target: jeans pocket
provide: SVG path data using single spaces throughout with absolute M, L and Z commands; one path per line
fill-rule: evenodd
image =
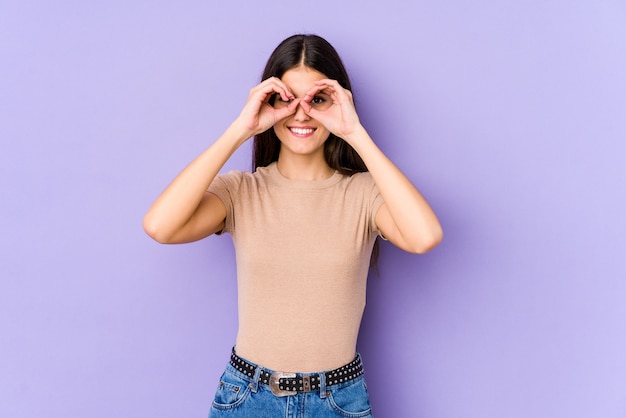
M 330 390 L 327 398 L 332 408 L 339 416 L 351 418 L 359 418 L 371 416 L 371 408 L 364 378 L 357 378 L 353 384 L 333 390 Z
M 226 410 L 233 409 L 241 405 L 246 400 L 250 393 L 250 388 L 248 382 L 229 372 L 225 371 L 221 376 L 219 385 L 216 392 L 212 406 L 219 410 Z

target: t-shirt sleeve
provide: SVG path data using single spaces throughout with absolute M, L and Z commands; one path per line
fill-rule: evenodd
M 369 189 L 369 195 L 370 217 L 370 228 L 373 232 L 382 236 L 376 224 L 376 216 L 380 208 L 384 202 L 383 198 L 377 186 L 371 177 L 369 176 L 371 183 Z
M 364 203 L 366 206 L 367 214 L 369 225 L 369 229 L 372 233 L 381 235 L 376 224 L 376 216 L 378 211 L 384 202 L 383 198 L 377 186 L 369 172 L 354 174 L 358 177 L 359 183 L 362 193 Z
M 208 188 L 208 192 L 212 193 L 220 199 L 226 208 L 226 215 L 224 228 L 216 233 L 218 236 L 225 232 L 232 234 L 235 224 L 235 208 L 238 198 L 238 192 L 242 179 L 242 172 L 238 171 L 231 171 L 225 174 L 221 174 L 216 177 Z

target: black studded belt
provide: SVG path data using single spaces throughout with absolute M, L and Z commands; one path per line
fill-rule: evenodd
M 263 383 L 270 386 L 272 393 L 277 396 L 288 396 L 303 392 L 308 392 L 319 390 L 320 386 L 320 374 L 299 374 L 287 372 L 273 372 L 261 369 L 259 380 Z M 325 385 L 329 386 L 349 381 L 363 374 L 363 367 L 361 359 L 358 354 L 353 361 L 339 368 L 329 371 L 324 372 L 325 378 Z M 258 366 L 238 356 L 233 349 L 231 356 L 230 363 L 233 367 L 250 378 L 254 379 L 256 370 Z

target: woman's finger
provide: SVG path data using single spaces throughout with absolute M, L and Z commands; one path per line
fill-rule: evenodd
M 306 97 L 301 100 L 300 105 L 307 114 L 315 119 L 317 119 L 316 115 L 320 112 L 319 111 L 313 108 L 309 102 L 309 100 L 306 100 L 307 95 Z
M 303 101 L 309 102 L 314 96 L 325 89 L 325 87 L 321 85 L 316 85 L 306 92 L 305 96 L 303 97 Z
M 317 92 L 323 92 L 329 95 L 335 102 L 342 103 L 346 101 L 353 103 L 352 93 L 347 89 L 343 88 L 336 80 L 327 79 L 323 79 L 315 82 L 315 88 L 311 90 L 314 90 Z
M 263 93 L 270 98 L 272 94 L 277 93 L 281 96 L 282 99 L 286 101 L 293 100 L 295 97 L 288 87 L 279 79 L 276 77 L 272 77 L 265 80 L 258 85 L 255 89 L 260 93 Z
M 286 107 L 282 108 L 274 109 L 275 120 L 274 124 L 283 119 L 295 113 L 298 105 L 302 103 L 300 99 L 293 99 Z

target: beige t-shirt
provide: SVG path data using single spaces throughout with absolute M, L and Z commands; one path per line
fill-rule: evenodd
M 237 263 L 239 327 L 236 348 L 239 355 L 273 370 L 309 372 L 333 369 L 354 359 L 357 336 L 365 304 L 366 282 L 372 248 L 378 232 L 375 222 L 375 216 L 383 201 L 370 173 L 362 173 L 346 176 L 336 173 L 328 179 L 312 181 L 291 180 L 283 177 L 274 163 L 258 169 L 255 173 L 233 171 L 218 176 L 209 188 L 225 205 L 227 214 L 223 231 L 231 234 L 235 246 Z

